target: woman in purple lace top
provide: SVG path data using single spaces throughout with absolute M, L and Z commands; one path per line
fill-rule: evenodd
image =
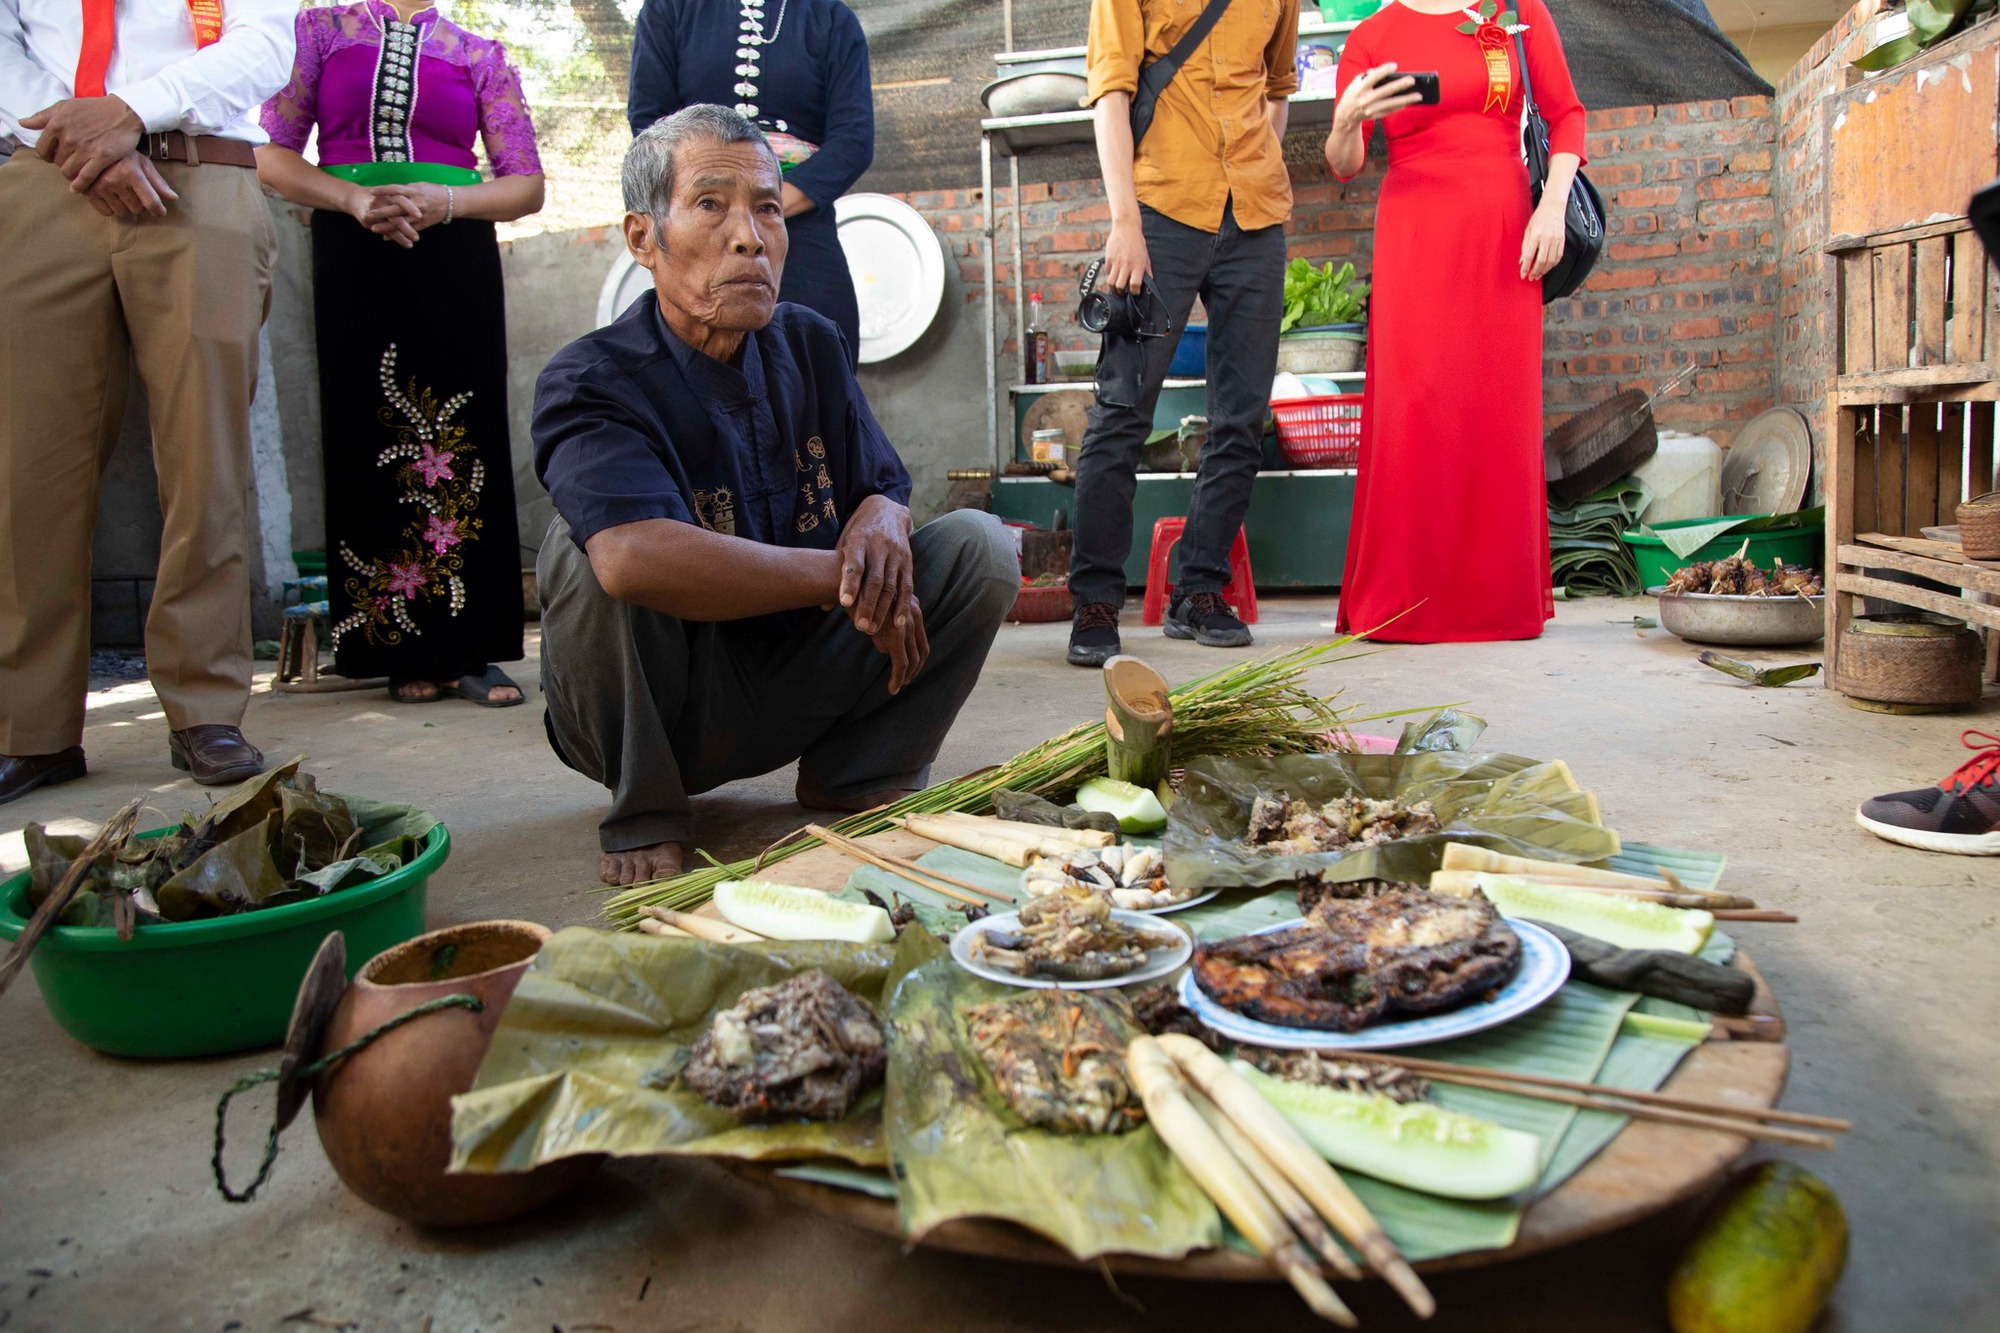
M 350 677 L 387 677 L 392 698 L 423 703 L 452 693 L 494 707 L 522 703 L 521 689 L 494 664 L 523 656 L 523 604 L 508 417 L 502 281 L 494 224 L 532 214 L 543 204 L 543 175 L 519 79 L 501 43 L 466 32 L 417 0 L 367 1 L 299 12 L 294 77 L 261 113 L 271 143 L 256 150 L 261 181 L 291 202 L 311 208 L 316 334 L 320 378 L 331 630 L 337 671 Z M 474 139 L 482 140 L 492 179 L 478 171 Z M 303 155 L 317 130 L 317 163 Z

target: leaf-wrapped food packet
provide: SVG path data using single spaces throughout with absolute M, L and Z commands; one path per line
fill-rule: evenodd
M 274 858 L 282 874 L 290 878 L 300 878 L 340 860 L 360 836 L 346 802 L 338 796 L 320 791 L 310 774 L 297 773 L 276 785 L 280 822 Z
M 89 840 L 83 836 L 50 833 L 41 822 L 29 822 L 22 831 L 30 872 L 29 902 L 37 907 L 59 883 L 77 857 L 81 856 Z M 91 879 L 96 879 L 100 871 L 95 868 L 88 874 Z M 83 887 L 87 890 L 92 886 L 88 883 Z
M 1163 841 L 1168 880 L 1181 889 L 1260 887 L 1308 879 L 1331 883 L 1367 879 L 1426 884 L 1449 842 L 1465 842 L 1516 855 L 1575 862 L 1600 862 L 1621 850 L 1618 834 L 1602 826 L 1596 799 L 1579 787 L 1566 765 L 1510 755 L 1436 752 L 1404 755 L 1296 755 L 1271 758 L 1199 759 L 1189 765 Z M 1320 804 L 1345 796 L 1432 803 L 1441 831 L 1368 846 L 1274 856 L 1248 839 L 1251 807 L 1258 796 L 1307 799 Z
M 155 895 L 161 916 L 170 921 L 183 921 L 239 913 L 298 899 L 302 895 L 289 890 L 270 853 L 279 818 L 274 802 L 264 818 L 207 851 L 159 887 Z
M 305 756 L 301 755 L 284 764 L 257 775 L 233 788 L 215 803 L 206 814 L 188 822 L 195 840 L 206 845 L 218 845 L 239 835 L 248 829 L 263 825 L 269 815 L 278 811 L 280 804 L 279 785 L 296 774 Z

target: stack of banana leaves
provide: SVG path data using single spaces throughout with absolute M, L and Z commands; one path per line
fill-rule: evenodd
M 1549 508 L 1552 585 L 1562 597 L 1635 596 L 1643 593 L 1638 567 L 1630 548 L 1619 539 L 1621 533 L 1638 527 L 1638 516 L 1651 498 L 1643 482 L 1629 476 L 1586 498 L 1572 509 Z

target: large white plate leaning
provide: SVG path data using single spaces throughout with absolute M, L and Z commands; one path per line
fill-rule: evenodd
M 837 233 L 848 263 L 859 303 L 860 363 L 869 364 L 885 361 L 906 351 L 929 329 L 941 306 L 945 287 L 945 253 L 941 242 L 925 218 L 907 203 L 887 195 L 863 192 L 842 197 L 835 204 Z
M 1212 1029 L 1236 1042 L 1277 1049 L 1331 1052 L 1384 1050 L 1428 1044 L 1491 1029 L 1534 1009 L 1554 995 L 1566 981 L 1570 967 L 1569 953 L 1554 935 L 1532 922 L 1508 919 L 1522 942 L 1522 962 L 1514 977 L 1491 999 L 1427 1017 L 1371 1026 L 1353 1034 L 1288 1027 L 1249 1019 L 1216 1003 L 1202 991 L 1192 971 L 1183 976 L 1179 988 L 1180 1002 Z M 1301 924 L 1292 920 L 1254 933 L 1260 934 Z
M 1129 927 L 1169 933 L 1179 937 L 1176 946 L 1150 951 L 1147 963 L 1129 973 L 1094 981 L 1063 981 L 1052 978 L 1020 976 L 984 965 L 973 957 L 970 947 L 974 939 L 988 930 L 1014 928 L 1018 923 L 1018 913 L 989 916 L 964 926 L 953 935 L 949 950 L 959 966 L 986 980 L 1017 987 L 1075 989 L 1113 988 L 1159 979 L 1185 964 L 1192 955 L 1193 942 L 1186 932 L 1157 921 L 1152 914 L 1113 909 L 1113 919 Z

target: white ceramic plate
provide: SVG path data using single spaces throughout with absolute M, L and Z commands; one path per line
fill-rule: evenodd
M 885 361 L 906 351 L 929 329 L 942 304 L 945 286 L 945 254 L 942 244 L 926 219 L 908 204 L 885 194 L 863 193 L 844 196 L 835 203 L 837 233 L 848 262 L 858 301 L 860 337 L 859 359 L 864 365 Z
M 1119 987 L 1160 979 L 1186 963 L 1191 956 L 1194 942 L 1185 932 L 1165 927 L 1180 938 L 1177 945 L 1150 951 L 1147 963 L 1126 974 L 1099 980 L 1075 982 L 1042 977 L 1024 977 L 987 966 L 971 955 L 971 944 L 977 936 L 991 929 L 1012 929 L 1018 926 L 1018 912 L 984 918 L 958 929 L 949 946 L 954 959 L 961 967 L 986 980 L 1018 987 L 1052 989 L 1091 989 Z M 1151 914 L 1113 909 L 1113 919 L 1130 927 L 1159 931 L 1164 928 Z
M 1288 1027 L 1250 1019 L 1216 1003 L 1200 987 L 1192 970 L 1183 977 L 1178 990 L 1181 1002 L 1204 1023 L 1226 1037 L 1242 1043 L 1277 1049 L 1330 1052 L 1383 1050 L 1429 1044 L 1493 1028 L 1529 1012 L 1553 996 L 1566 981 L 1570 967 L 1569 953 L 1554 935 L 1532 922 L 1508 919 L 1522 942 L 1522 963 L 1512 979 L 1491 999 L 1442 1013 L 1394 1023 L 1379 1024 L 1351 1033 Z M 1303 918 L 1254 932 L 1260 934 L 1302 924 Z

